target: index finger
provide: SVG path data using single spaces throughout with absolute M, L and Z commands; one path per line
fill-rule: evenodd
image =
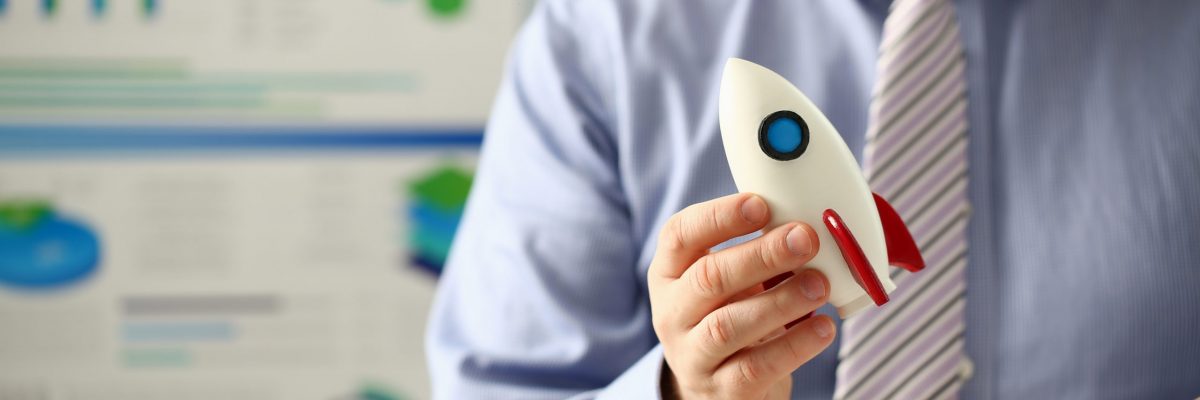
M 748 193 L 739 193 L 692 205 L 672 216 L 660 231 L 655 257 L 656 261 L 651 267 L 652 271 L 666 278 L 677 279 L 696 260 L 707 253 L 708 249 L 730 239 L 754 232 L 766 226 L 769 220 L 769 210 L 765 201 L 759 196 Z

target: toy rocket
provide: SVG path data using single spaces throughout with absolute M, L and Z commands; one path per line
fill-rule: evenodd
M 924 268 L 924 262 L 905 224 L 887 201 L 871 192 L 851 151 L 830 122 L 806 96 L 784 78 L 769 69 L 742 59 L 732 58 L 725 65 L 720 88 L 719 119 L 724 148 L 736 185 L 740 191 L 756 193 L 767 202 L 771 210 L 770 229 L 795 220 L 805 222 L 816 230 L 821 243 L 818 253 L 807 266 L 822 271 L 830 283 L 830 301 L 843 319 L 849 317 L 873 304 L 883 306 L 896 286 L 890 278 L 888 266 L 893 265 L 915 272 Z

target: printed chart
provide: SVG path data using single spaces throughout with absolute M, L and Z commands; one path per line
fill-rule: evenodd
M 122 399 L 387 400 L 428 398 L 429 386 L 422 343 L 429 305 L 466 201 L 489 108 L 501 76 L 504 55 L 532 1 L 424 0 L 0 0 L 0 103 L 0 386 L 1 399 Z

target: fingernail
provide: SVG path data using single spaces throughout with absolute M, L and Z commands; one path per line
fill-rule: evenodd
M 788 233 L 786 237 L 787 246 L 792 253 L 797 256 L 807 256 L 812 250 L 811 238 L 805 228 L 801 225 L 797 223 Z
M 758 196 L 750 196 L 748 199 L 744 200 L 741 206 L 741 213 L 744 219 L 749 222 L 754 223 L 760 222 L 766 217 L 767 211 L 767 206 L 764 201 Z
M 801 272 L 801 286 L 806 298 L 813 301 L 817 301 L 825 295 L 825 286 L 821 277 L 816 272 L 810 271 Z
M 833 332 L 834 327 L 832 326 L 832 322 L 825 318 L 820 318 L 812 324 L 812 330 L 818 337 L 823 338 L 827 338 L 831 336 Z

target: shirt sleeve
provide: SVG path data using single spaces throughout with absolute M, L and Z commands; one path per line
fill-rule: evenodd
M 658 344 L 651 326 L 648 299 L 636 256 L 640 247 L 633 242 L 629 210 L 617 171 L 617 144 L 611 134 L 604 75 L 610 68 L 598 48 L 583 45 L 581 38 L 595 39 L 595 32 L 585 32 L 588 18 L 575 9 L 577 2 L 542 2 L 533 11 L 514 44 L 486 133 L 477 176 L 432 309 L 426 343 L 435 399 L 488 399 L 589 398 L 611 392 L 619 398 L 656 398 L 662 354 L 651 350 Z

